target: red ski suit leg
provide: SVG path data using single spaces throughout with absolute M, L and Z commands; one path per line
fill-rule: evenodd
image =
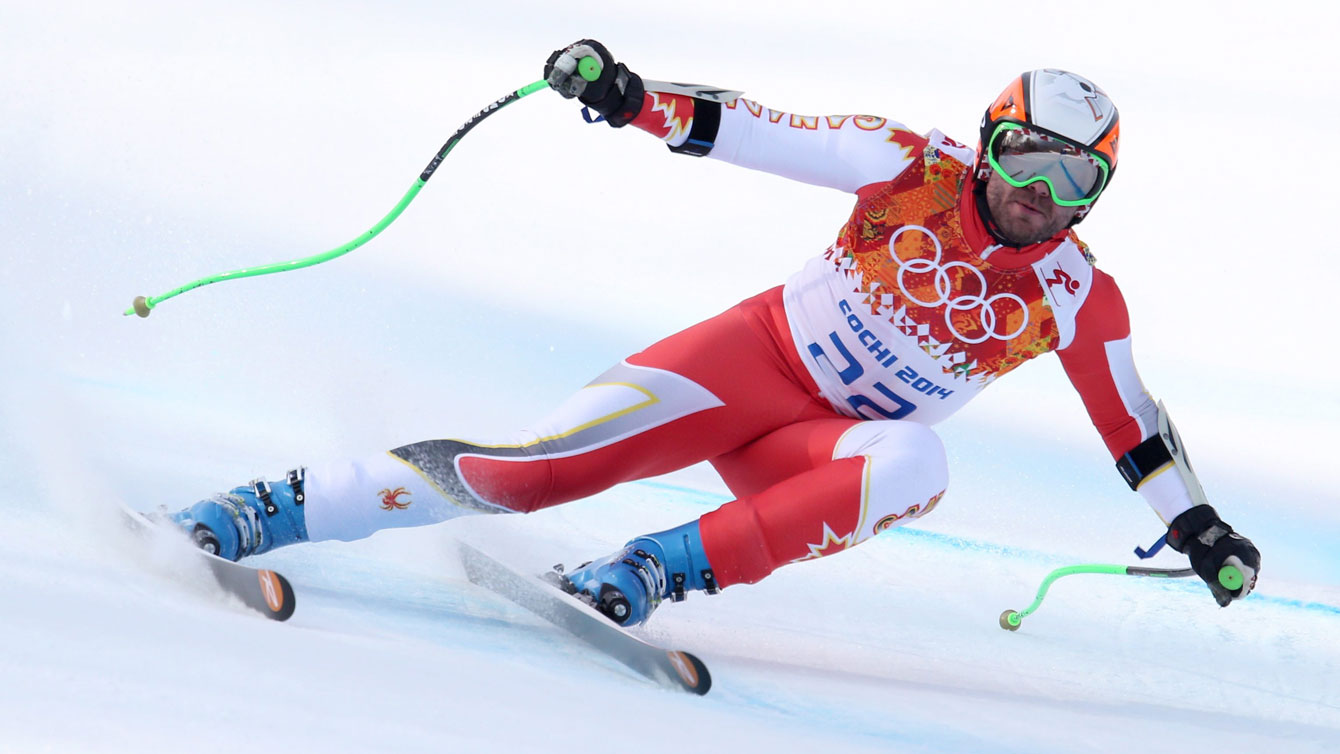
M 745 301 L 722 314 L 662 340 L 606 372 L 511 444 L 483 445 L 451 440 L 428 441 L 392 451 L 461 505 L 483 509 L 528 512 L 590 496 L 619 483 L 666 473 L 709 459 L 739 498 L 700 519 L 704 548 L 721 585 L 758 581 L 780 565 L 845 549 L 878 531 L 874 524 L 889 518 L 885 525 L 929 510 L 929 498 L 943 491 L 943 450 L 930 429 L 905 422 L 868 422 L 841 416 L 823 399 L 795 353 L 778 288 Z M 905 456 L 882 476 L 905 474 L 909 462 L 930 467 L 929 479 L 912 484 L 909 494 L 874 494 L 872 484 L 879 456 Z M 879 425 L 899 425 L 884 432 Z
M 794 352 L 782 311 L 779 288 L 747 300 L 725 312 L 656 343 L 601 375 L 547 418 L 523 431 L 522 442 L 463 456 L 458 461 L 463 479 L 479 497 L 515 511 L 528 512 L 586 497 L 623 482 L 667 473 L 735 450 L 780 427 L 808 419 L 837 417 L 799 364 L 787 361 L 786 350 Z

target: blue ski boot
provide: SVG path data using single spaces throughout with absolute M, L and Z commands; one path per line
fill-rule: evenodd
M 234 562 L 243 557 L 262 553 L 274 548 L 307 540 L 304 510 L 304 469 L 289 471 L 285 483 L 273 485 L 259 479 L 226 493 L 217 494 L 169 517 L 171 521 L 186 530 L 202 550 Z
M 714 594 L 720 591 L 704 551 L 697 520 L 670 530 L 635 538 L 621 550 L 605 559 L 585 564 L 571 573 L 560 575 L 560 584 L 565 590 L 590 602 L 599 611 L 621 626 L 642 625 L 665 598 L 682 602 L 688 589 L 695 589 Z

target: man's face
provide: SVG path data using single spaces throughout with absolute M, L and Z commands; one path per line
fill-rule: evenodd
M 1012 186 L 993 170 L 986 184 L 987 205 L 1001 235 L 1018 246 L 1022 246 L 1047 240 L 1068 226 L 1080 208 L 1059 206 L 1053 202 L 1048 188 L 1045 183 L 1040 181 L 1021 188 Z

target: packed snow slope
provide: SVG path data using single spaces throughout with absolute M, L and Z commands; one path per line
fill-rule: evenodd
M 0 752 L 610 752 L 759 751 L 1036 752 L 1189 751 L 1333 752 L 1340 749 L 1340 486 L 1332 456 L 1337 409 L 1333 292 L 1340 280 L 1328 214 L 1339 198 L 1322 160 L 1337 113 L 1330 39 L 1337 11 L 1284 1 L 1265 17 L 1238 7 L 1035 5 L 1002 14 L 998 4 L 728 4 L 683 0 L 672 13 L 619 3 L 569 8 L 545 2 L 208 3 L 18 1 L 0 7 L 0 285 L 5 368 L 0 382 Z M 266 622 L 217 594 L 189 552 L 139 543 L 117 524 L 115 505 L 179 508 L 213 492 L 320 459 L 352 457 L 432 437 L 488 438 L 529 422 L 626 354 L 777 283 L 830 243 L 851 198 L 706 160 L 673 157 L 647 135 L 583 124 L 574 104 L 542 91 L 493 116 L 463 141 L 404 215 L 364 249 L 312 269 L 205 287 L 164 303 L 146 320 L 120 315 L 136 294 L 156 295 L 201 276 L 321 253 L 360 235 L 390 209 L 457 125 L 500 96 L 535 80 L 550 49 L 590 35 L 648 77 L 742 88 L 761 103 L 804 114 L 867 112 L 972 142 L 981 108 L 1020 70 L 1065 67 L 1100 81 L 1123 111 L 1122 168 L 1081 234 L 1126 293 L 1142 377 L 1175 416 L 1212 501 L 1264 554 L 1258 593 L 1220 610 L 1201 583 L 1083 575 L 1063 579 L 1015 634 L 997 627 L 1000 611 L 1025 607 L 1050 569 L 1082 562 L 1129 563 L 1162 532 L 1157 518 L 1121 482 L 1053 356 L 1019 370 L 937 429 L 950 452 L 951 490 L 932 516 L 843 553 L 658 611 L 643 636 L 702 656 L 716 683 L 704 699 L 657 689 L 464 577 L 455 546 L 466 541 L 531 572 L 604 554 L 634 535 L 680 524 L 729 499 L 706 468 L 637 483 L 534 516 L 478 517 L 346 543 L 294 546 L 257 559 L 293 581 L 299 609 L 287 624 Z M 1164 552 L 1152 564 L 1180 568 L 1186 560 Z

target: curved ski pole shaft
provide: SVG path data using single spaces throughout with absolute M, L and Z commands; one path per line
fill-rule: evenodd
M 203 286 L 228 280 L 265 275 L 299 269 L 319 264 L 344 255 L 368 242 L 395 221 L 416 196 L 444 159 L 462 138 L 476 125 L 490 115 L 509 104 L 547 86 L 547 82 L 541 80 L 528 85 L 509 94 L 481 110 L 452 135 L 397 204 L 372 228 L 348 243 L 323 253 L 299 259 L 251 268 L 246 268 L 198 279 L 160 295 L 151 297 L 141 296 L 135 298 L 131 307 L 123 315 L 135 314 L 146 318 L 155 306 L 164 301 Z
M 1180 578 L 1196 575 L 1192 568 L 1180 569 L 1166 569 L 1116 565 L 1091 564 L 1065 567 L 1051 571 L 1040 585 L 1035 599 L 1028 607 L 1021 611 L 1007 610 L 1000 615 L 1000 626 L 1007 630 L 1017 630 L 1023 619 L 1037 610 L 1046 596 L 1053 582 L 1063 577 L 1078 574 L 1102 574 L 1162 578 Z
M 361 246 L 372 239 L 393 222 L 416 196 L 425 182 L 420 178 L 410 188 L 395 207 L 373 227 L 355 239 L 332 250 L 305 258 L 250 268 L 244 268 L 195 280 L 154 297 L 137 297 L 130 308 L 124 311 L 123 315 L 137 314 L 145 318 L 157 304 L 197 288 L 214 283 L 299 269 L 322 263 L 343 255 Z

